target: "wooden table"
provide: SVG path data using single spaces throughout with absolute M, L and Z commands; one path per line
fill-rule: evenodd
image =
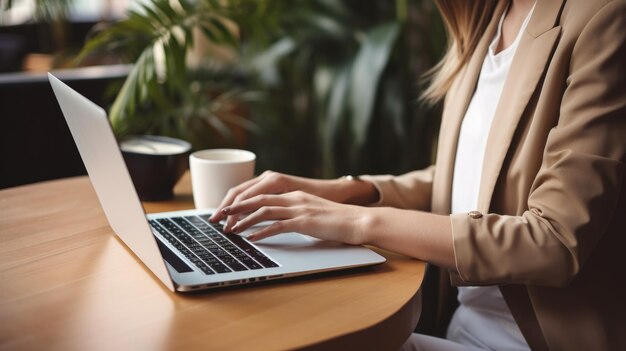
M 425 267 L 423 262 L 379 250 L 389 261 L 383 265 L 354 272 L 337 273 L 217 291 L 188 294 L 172 293 L 164 287 L 116 237 L 109 226 L 87 177 L 77 177 L 0 190 L 0 350 L 213 350 L 232 349 L 237 350 L 320 349 L 343 350 L 394 350 L 405 340 L 417 322 L 420 309 L 420 289 Z M 176 188 L 176 198 L 172 201 L 143 204 L 148 212 L 192 208 L 192 202 L 187 175 Z

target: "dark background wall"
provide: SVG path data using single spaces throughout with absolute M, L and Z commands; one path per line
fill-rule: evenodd
M 4 188 L 46 180 L 86 174 L 86 172 L 61 111 L 45 74 L 12 73 L 0 75 L 0 188 Z M 63 70 L 53 73 L 73 88 L 97 104 L 104 107 L 107 103 L 104 99 L 104 92 L 112 81 L 125 79 L 130 66 L 118 65 L 116 66 L 103 66 Z

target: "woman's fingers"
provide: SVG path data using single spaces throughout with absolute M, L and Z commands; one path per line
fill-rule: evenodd
M 251 198 L 247 199 L 237 202 L 230 206 L 225 209 L 231 215 L 236 215 L 254 212 L 258 209 L 265 206 L 287 206 L 295 204 L 291 195 L 292 193 L 286 194 L 272 195 L 264 194 L 260 194 Z
M 303 216 L 306 217 L 306 212 L 312 205 L 313 197 L 300 191 L 295 191 L 290 193 L 278 195 L 259 195 L 249 199 L 234 204 L 226 209 L 233 215 L 228 218 L 237 217 L 242 214 L 251 213 L 246 218 L 233 225 L 229 230 L 238 233 L 242 232 L 252 226 L 261 222 L 271 220 L 284 221 Z M 280 224 L 276 224 L 273 228 L 280 226 Z
M 225 227 L 224 227 L 226 231 L 230 231 L 235 224 L 239 219 L 238 213 L 232 212 L 232 205 L 235 205 L 254 197 L 264 194 L 276 192 L 276 185 L 272 183 L 268 177 L 266 177 L 260 181 L 256 184 L 246 189 L 236 196 L 232 202 L 231 206 L 225 208 L 222 212 L 222 214 L 228 216 Z
M 241 214 L 251 213 L 264 206 L 287 206 L 287 197 L 283 195 L 272 195 L 260 194 L 250 198 L 239 201 L 235 201 L 231 206 L 225 208 L 225 210 L 228 214 L 227 222 L 223 229 L 227 232 L 231 231 L 239 219 Z
M 266 206 L 259 209 L 237 223 L 231 230 L 235 233 L 240 233 L 253 226 L 264 221 L 273 220 L 286 220 L 292 218 L 296 215 L 297 209 L 293 207 L 270 206 Z
M 232 189 L 226 197 L 216 212 L 214 217 L 212 217 L 212 221 L 219 221 L 228 216 L 225 228 L 227 231 L 235 224 L 239 217 L 237 216 L 232 216 L 228 210 L 231 205 L 235 204 L 258 195 L 265 194 L 282 193 L 288 191 L 289 185 L 288 177 L 276 172 L 266 171 L 260 176 L 250 181 Z
M 246 237 L 249 241 L 258 241 L 278 234 L 295 231 L 297 231 L 299 219 L 286 219 L 288 220 L 279 221 L 275 222 L 270 225 L 263 228 Z
M 241 193 L 247 189 L 253 186 L 262 180 L 262 176 L 259 176 L 236 186 L 228 190 L 226 195 L 220 204 L 217 209 L 209 219 L 213 222 L 217 222 L 221 220 L 226 217 L 226 215 L 223 210 L 223 209 L 232 204 L 236 197 Z
M 250 213 L 264 206 L 290 206 L 302 201 L 304 201 L 306 194 L 301 191 L 296 191 L 284 194 L 276 195 L 269 195 L 265 192 L 261 191 L 257 193 L 253 191 L 247 193 L 248 198 L 242 196 L 234 201 L 233 205 L 229 206 L 224 209 L 228 216 L 224 230 L 228 232 L 232 230 L 233 226 L 239 221 L 241 214 Z

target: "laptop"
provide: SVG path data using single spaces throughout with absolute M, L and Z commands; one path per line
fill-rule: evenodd
M 253 243 L 244 237 L 259 226 L 239 235 L 223 232 L 221 224 L 213 224 L 208 221 L 212 209 L 198 209 L 150 214 L 146 215 L 138 197 L 105 111 L 49 73 L 49 80 L 108 221 L 114 232 L 161 282 L 172 291 L 193 291 L 245 284 L 385 263 L 385 258 L 366 248 L 321 240 L 294 232 L 282 234 Z

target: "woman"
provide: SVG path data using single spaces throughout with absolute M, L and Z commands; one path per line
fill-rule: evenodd
M 335 180 L 314 180 L 268 172 L 229 191 L 213 220 L 227 219 L 227 229 L 238 233 L 263 220 L 278 220 L 273 224 L 250 235 L 252 241 L 289 231 L 295 231 L 350 244 L 369 244 L 425 260 L 448 270 L 452 284 L 459 287 L 459 306 L 450 324 L 446 341 L 414 334 L 403 347 L 411 349 L 494 349 L 609 350 L 626 349 L 626 275 L 621 253 L 626 243 L 626 2 L 620 0 L 518 0 L 438 0 L 451 38 L 451 46 L 435 73 L 426 97 L 434 101 L 445 98 L 436 165 L 400 176 L 378 176 L 346 177 Z

